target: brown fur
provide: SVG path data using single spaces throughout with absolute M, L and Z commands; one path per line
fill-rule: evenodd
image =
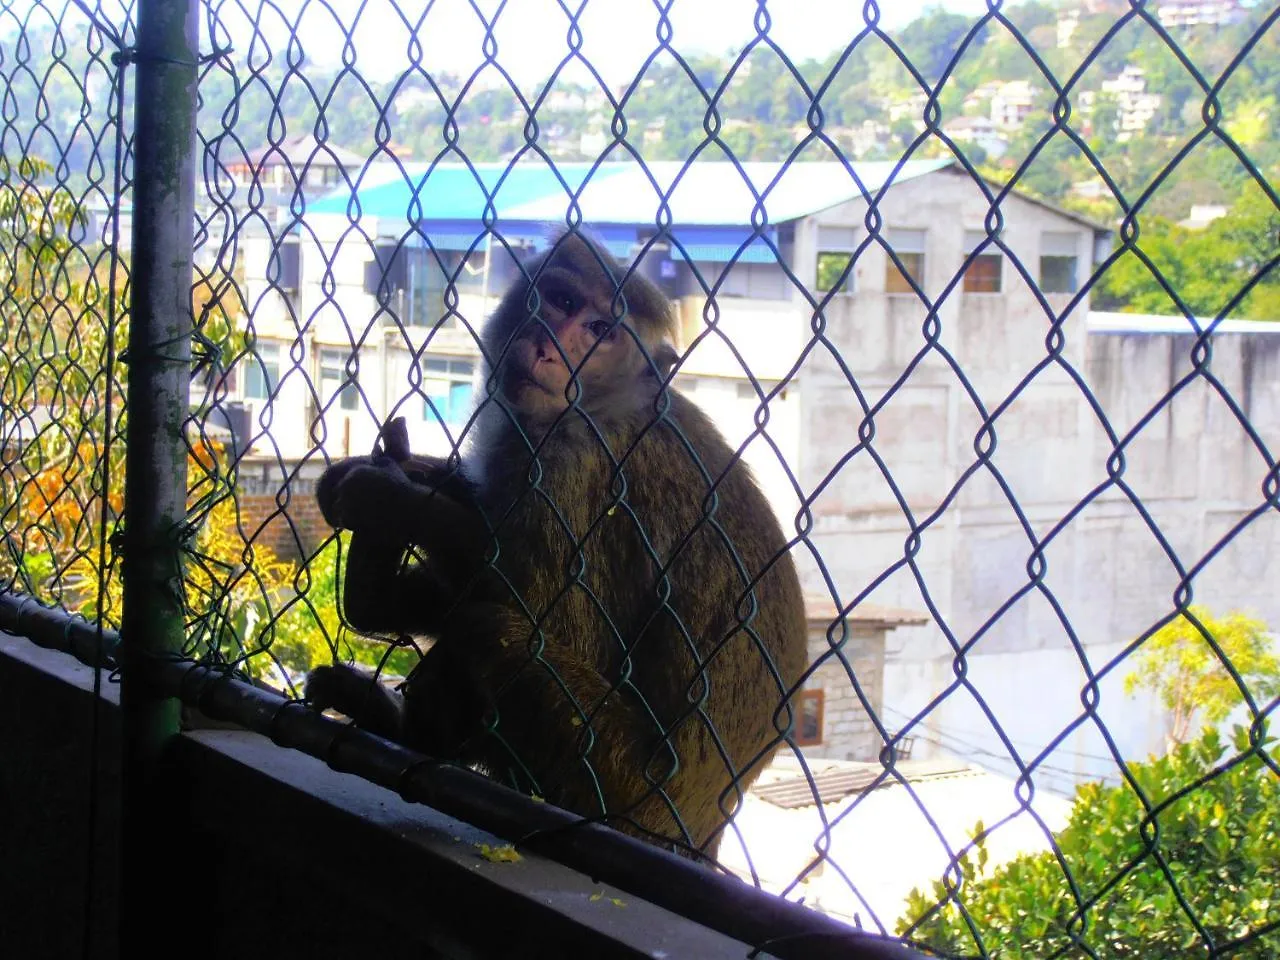
M 527 282 L 515 284 L 486 328 L 482 344 L 499 390 L 482 411 L 459 473 L 442 461 L 415 460 L 416 484 L 390 462 L 344 461 L 327 471 L 317 495 L 329 522 L 354 531 L 344 603 L 349 622 L 362 631 L 429 635 L 436 640 L 398 698 L 346 667 L 320 668 L 308 678 L 307 696 L 319 707 L 334 706 L 376 731 L 430 753 L 475 764 L 568 809 L 662 844 L 715 856 L 724 821 L 785 736 L 792 716 L 784 699 L 805 665 L 805 623 L 800 588 L 784 537 L 750 473 L 698 407 L 662 383 L 670 363 L 671 308 L 657 289 L 637 275 L 621 286 L 628 313 L 619 323 L 618 265 L 588 242 L 570 234 L 529 269 L 544 300 L 533 320 Z M 405 571 L 399 564 L 408 543 L 425 550 L 425 558 Z

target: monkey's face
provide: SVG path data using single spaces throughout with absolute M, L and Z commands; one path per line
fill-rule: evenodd
M 538 298 L 525 295 L 521 320 L 503 367 L 503 392 L 508 402 L 518 411 L 533 416 L 557 414 L 578 396 L 584 408 L 590 410 L 602 402 L 609 402 L 621 388 L 629 391 L 645 361 L 629 317 L 615 319 L 611 308 L 615 286 L 600 270 L 599 282 L 585 282 L 580 271 L 556 264 L 547 265 L 536 283 Z

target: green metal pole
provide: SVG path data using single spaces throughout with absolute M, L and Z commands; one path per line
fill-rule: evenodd
M 148 675 L 148 663 L 180 651 L 183 642 L 182 551 L 178 533 L 186 517 L 186 454 L 182 431 L 189 407 L 192 266 L 197 100 L 198 0 L 139 0 L 137 7 L 133 212 L 128 364 L 125 525 L 122 565 L 124 591 L 120 654 L 123 737 L 120 956 L 137 958 L 173 944 L 157 944 L 172 913 L 163 905 L 180 865 L 163 857 L 166 805 L 159 763 L 165 745 L 179 730 L 179 701 L 158 695 Z

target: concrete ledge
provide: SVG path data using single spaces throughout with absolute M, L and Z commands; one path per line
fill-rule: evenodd
M 532 853 L 514 862 L 490 861 L 481 846 L 503 847 L 501 839 L 246 731 L 206 730 L 178 735 L 166 759 L 173 783 L 172 903 L 179 915 L 156 918 L 182 940 L 184 956 L 435 957 L 745 957 L 752 947 Z M 80 957 L 87 883 L 94 885 L 92 957 L 117 957 L 114 922 L 117 888 L 119 716 L 117 686 L 103 677 L 101 700 L 93 699 L 94 670 L 64 654 L 0 633 L 0 848 L 5 851 L 0 883 L 0 937 L 6 957 Z M 88 854 L 89 724 L 95 708 L 99 716 L 98 823 L 92 859 Z

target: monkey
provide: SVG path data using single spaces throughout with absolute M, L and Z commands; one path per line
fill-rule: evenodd
M 380 456 L 337 461 L 321 477 L 316 495 L 325 520 L 352 533 L 343 600 L 348 623 L 363 633 L 428 637 L 431 645 L 397 693 L 348 666 L 318 666 L 307 677 L 304 697 L 316 709 L 334 708 L 369 730 L 435 757 L 463 762 L 559 806 L 692 858 L 715 858 L 725 825 L 749 787 L 790 733 L 793 715 L 788 699 L 806 664 L 806 622 L 800 584 L 786 537 L 752 474 L 704 412 L 668 383 L 675 360 L 673 307 L 656 286 L 577 231 L 567 231 L 526 265 L 480 333 L 484 390 L 460 458 L 410 458 L 404 438 L 388 437 Z

